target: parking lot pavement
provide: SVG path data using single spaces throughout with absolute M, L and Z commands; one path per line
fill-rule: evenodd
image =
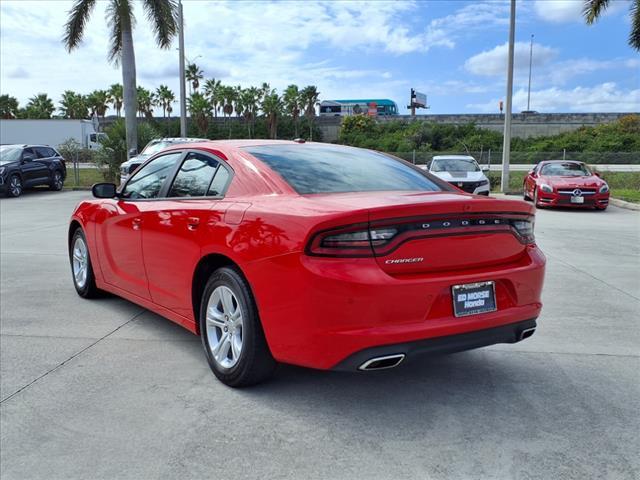
M 0 472 L 3 479 L 109 479 L 222 478 L 389 479 L 412 478 L 449 479 L 580 479 L 591 478 L 632 479 L 640 477 L 640 323 L 640 213 L 611 207 L 606 212 L 539 211 L 536 225 L 538 241 L 548 256 L 545 306 L 536 335 L 524 342 L 418 361 L 394 370 L 363 374 L 320 372 L 283 365 L 272 382 L 246 390 L 231 390 L 217 381 L 207 367 L 198 338 L 168 321 L 116 297 L 93 301 L 81 300 L 73 289 L 66 252 L 67 220 L 75 203 L 88 195 L 84 192 L 34 192 L 17 199 L 0 200 L 0 301 Z

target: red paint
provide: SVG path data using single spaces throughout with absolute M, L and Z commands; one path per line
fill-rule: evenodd
M 237 147 L 264 141 L 224 141 L 189 145 L 190 149 L 209 151 L 225 159 L 235 174 L 224 199 L 92 200 L 80 203 L 72 215 L 84 228 L 95 272 L 97 286 L 141 305 L 198 333 L 192 303 L 192 280 L 198 262 L 208 254 L 223 255 L 235 263 L 250 283 L 271 352 L 278 361 L 318 368 L 330 368 L 356 351 L 373 346 L 443 336 L 502 325 L 538 317 L 546 258 L 535 245 L 522 243 L 508 227 L 479 231 L 451 232 L 427 238 L 408 238 L 391 252 L 357 258 L 336 258 L 310 255 L 306 250 L 314 236 L 324 230 L 359 224 L 374 226 L 422 219 L 494 216 L 525 218 L 534 214 L 533 206 L 520 201 L 489 198 L 454 192 L 378 192 L 299 196 L 278 174 Z M 453 284 L 495 280 L 498 311 L 462 318 L 453 317 L 450 289 Z M 421 263 L 387 264 L 386 260 L 422 256 Z

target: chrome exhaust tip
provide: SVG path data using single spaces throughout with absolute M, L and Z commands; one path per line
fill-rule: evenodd
M 366 371 L 388 369 L 393 368 L 399 365 L 405 358 L 405 354 L 394 354 L 390 355 L 378 357 L 374 357 L 366 361 L 359 366 L 357 370 Z
M 532 336 L 534 333 L 536 329 L 535 327 L 533 328 L 524 329 L 520 334 L 519 341 L 523 340 Z

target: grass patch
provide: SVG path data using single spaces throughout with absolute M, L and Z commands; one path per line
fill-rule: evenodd
M 640 190 L 636 189 L 627 189 L 613 188 L 611 191 L 611 195 L 615 198 L 626 201 L 636 203 L 640 203 Z
M 80 180 L 78 184 L 76 184 L 75 176 L 72 165 L 67 168 L 67 175 L 64 186 L 67 190 L 74 187 L 91 187 L 93 184 L 105 181 L 103 175 L 98 169 L 92 168 L 83 168 L 79 169 L 79 176 Z

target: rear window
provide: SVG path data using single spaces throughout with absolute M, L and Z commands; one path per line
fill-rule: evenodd
M 300 194 L 330 193 L 372 191 L 442 191 L 441 187 L 420 171 L 398 160 L 386 155 L 368 150 L 326 145 L 306 144 L 296 145 L 272 145 L 247 147 L 243 149 L 265 163 L 279 174 Z

